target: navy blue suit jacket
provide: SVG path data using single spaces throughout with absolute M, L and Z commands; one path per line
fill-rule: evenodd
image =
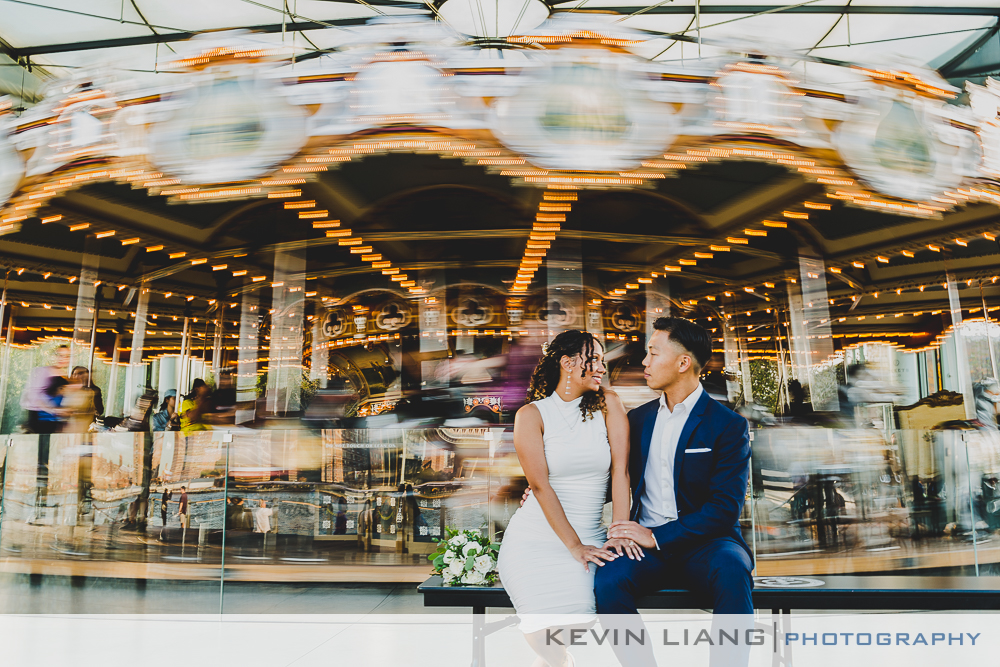
M 747 419 L 718 403 L 704 391 L 693 408 L 681 433 L 674 460 L 673 481 L 677 503 L 678 519 L 653 529 L 659 548 L 669 554 L 681 554 L 714 538 L 732 537 L 752 556 L 751 551 L 742 536 L 739 520 L 748 486 L 750 451 Z M 631 520 L 638 521 L 644 488 L 644 474 L 659 404 L 658 399 L 629 411 L 630 433 L 629 471 L 632 493 Z

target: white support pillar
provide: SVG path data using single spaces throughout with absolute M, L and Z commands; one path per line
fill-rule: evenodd
M 268 367 L 267 410 L 272 414 L 294 412 L 300 409 L 302 369 L 304 298 L 304 280 L 305 258 L 293 251 L 276 251 L 275 256 L 275 266 L 272 301 L 270 348 Z
M 143 371 L 142 356 L 144 344 L 144 340 L 147 324 L 147 315 L 149 296 L 149 290 L 144 283 L 138 289 L 138 300 L 136 306 L 131 347 L 124 406 L 124 414 L 129 414 L 137 398 L 143 394 L 145 382 L 145 375 Z
M 586 311 L 584 294 L 580 239 L 558 238 L 549 250 L 546 262 L 547 297 L 544 309 L 548 315 L 545 325 L 549 333 L 547 340 L 551 340 L 564 330 L 585 328 Z
M 315 298 L 315 302 L 312 330 L 312 343 L 310 373 L 310 381 L 318 381 L 320 389 L 327 389 L 329 360 L 329 350 L 326 344 L 326 340 L 323 330 L 323 325 L 325 318 L 324 308 L 321 299 Z
M 645 305 L 646 309 L 645 324 L 645 340 L 647 345 L 653 333 L 655 320 L 661 317 L 670 317 L 671 309 L 669 298 L 669 284 L 667 278 L 661 277 L 656 285 L 650 283 L 645 285 Z
M 243 294 L 242 301 L 240 327 L 237 348 L 237 368 L 236 379 L 237 401 L 240 405 L 236 412 L 236 424 L 252 421 L 255 417 L 255 409 L 257 377 L 257 363 L 259 352 L 259 297 L 256 290 Z M 219 317 L 224 316 L 220 310 Z
M 789 276 L 788 283 L 789 315 L 789 347 L 792 363 L 791 376 L 809 388 L 809 394 L 813 409 L 817 411 L 840 411 L 836 379 L 820 377 L 825 362 L 831 359 L 834 351 L 826 279 L 825 265 L 822 259 L 802 256 L 799 263 L 798 276 Z M 833 368 L 829 366 L 829 373 L 834 373 Z
M 122 337 L 120 332 L 116 332 L 111 362 L 108 395 L 105 402 L 106 406 L 106 416 L 113 416 L 117 417 L 122 415 L 122 406 L 117 400 L 120 353 L 120 347 L 122 343 Z
M 4 432 L 2 428 L 4 415 L 4 409 L 6 401 L 6 394 L 9 375 L 8 371 L 13 338 L 14 320 L 14 307 L 11 305 L 5 340 L 2 352 L 0 356 L 0 433 Z M 0 326 L 2 326 L 2 318 L 0 318 Z
M 964 406 L 967 419 L 971 420 L 976 418 L 976 410 L 974 394 L 968 355 L 963 333 L 963 322 L 959 291 L 954 277 L 949 270 L 946 275 L 950 310 L 953 328 L 953 334 L 957 373 L 960 390 L 964 398 Z
M 181 338 L 181 347 L 179 357 L 179 365 L 177 373 L 178 389 L 178 397 L 185 395 L 190 391 L 191 378 L 189 376 L 189 350 L 190 346 L 189 341 L 189 318 L 185 316 L 183 324 Z
M 220 300 L 217 304 L 217 315 L 215 323 L 212 359 L 212 374 L 215 382 L 215 386 L 219 387 L 221 382 L 223 342 L 224 328 L 224 305 Z
M 78 294 L 73 332 L 71 340 L 71 358 L 70 367 L 81 365 L 89 368 L 92 355 L 91 343 L 95 319 L 95 307 L 96 283 L 98 274 L 99 256 L 86 253 L 83 256 L 80 276 L 77 284 Z

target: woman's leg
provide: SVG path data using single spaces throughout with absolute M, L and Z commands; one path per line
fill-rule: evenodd
M 564 645 L 553 642 L 547 641 L 547 636 L 551 636 L 550 632 L 555 630 L 553 627 L 524 635 L 530 647 L 534 650 L 538 657 L 531 667 L 572 667 L 573 663 Z
M 587 631 L 593 628 L 596 623 L 596 618 L 594 621 L 573 624 L 565 626 L 555 626 L 532 633 L 526 633 L 525 636 L 529 644 L 538 656 L 532 667 L 574 667 L 573 655 L 569 653 L 564 644 L 548 639 L 553 636 L 566 638 L 572 631 L 579 629 Z

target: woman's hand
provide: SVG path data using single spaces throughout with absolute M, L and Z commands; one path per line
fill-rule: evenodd
M 621 538 L 631 540 L 642 547 L 652 549 L 659 548 L 651 530 L 632 521 L 615 521 L 611 524 L 608 534 L 609 538 Z
M 630 539 L 618 538 L 607 540 L 604 546 L 605 549 L 612 550 L 620 556 L 624 552 L 631 559 L 636 560 L 640 560 L 644 557 L 644 553 L 639 545 Z
M 611 562 L 619 556 L 605 548 L 599 548 L 584 544 L 579 544 L 569 550 L 575 559 L 584 564 L 585 569 L 589 568 L 589 563 L 594 563 L 602 568 L 606 561 Z

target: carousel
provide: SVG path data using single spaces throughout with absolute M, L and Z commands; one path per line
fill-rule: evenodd
M 606 12 L 556 11 L 535 1 L 463 27 L 474 4 L 452 0 L 429 6 L 435 16 L 379 10 L 384 16 L 306 22 L 298 13 L 280 24 L 281 34 L 324 35 L 321 46 L 278 40 L 278 24 L 196 34 L 158 32 L 106 47 L 158 46 L 155 77 L 125 65 L 72 67 L 35 93 L 0 99 L 1 429 L 15 434 L 26 375 L 52 348 L 65 344 L 105 395 L 105 417 L 119 417 L 202 378 L 231 398 L 231 437 L 189 437 L 150 451 L 156 482 L 215 494 L 226 479 L 247 494 L 264 484 L 300 513 L 281 520 L 303 535 L 418 555 L 459 516 L 502 530 L 519 471 L 501 427 L 511 422 L 543 343 L 563 329 L 587 329 L 605 342 L 611 385 L 633 406 L 648 399 L 640 371 L 644 345 L 656 317 L 680 314 L 712 331 L 717 357 L 705 373 L 719 395 L 762 425 L 808 403 L 813 413 L 841 415 L 852 365 L 866 364 L 902 390 L 866 406 L 867 437 L 841 443 L 846 456 L 885 456 L 885 464 L 808 473 L 834 490 L 822 500 L 781 496 L 799 473 L 758 466 L 747 527 L 778 556 L 800 539 L 808 512 L 841 511 L 832 498 L 857 495 L 863 531 L 880 524 L 888 544 L 904 532 L 898 499 L 876 503 L 864 489 L 914 476 L 918 485 L 943 474 L 935 444 L 894 440 L 893 427 L 915 430 L 975 417 L 976 387 L 997 380 L 1000 230 L 1000 84 L 984 76 L 995 28 L 971 27 L 944 68 L 879 54 L 864 62 L 710 31 L 720 26 L 667 5 Z M 839 519 L 815 528 L 824 549 L 865 541 Z M 140 446 L 129 465 L 120 487 L 134 487 L 144 465 Z M 242 512 L 219 494 L 209 526 Z M 688 28 L 633 27 L 638 16 L 684 21 Z M 824 447 L 815 434 L 799 438 L 804 466 Z M 751 15 L 810 14 L 807 2 L 790 8 L 753 8 Z M 949 519 L 932 513 L 920 525 L 940 537 Z M 864 561 L 871 572 L 899 566 L 885 554 Z M 973 563 L 964 552 L 935 559 L 933 566 Z M 781 437 L 777 429 L 758 444 L 762 460 Z M 799 574 L 821 571 L 812 557 L 801 561 Z M 819 43 L 837 32 L 845 10 Z M 321 429 L 321 443 L 301 432 Z

